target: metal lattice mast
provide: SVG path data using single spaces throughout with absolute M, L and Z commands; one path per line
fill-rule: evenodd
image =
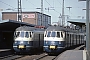
M 65 22 L 64 13 L 64 0 L 63 0 L 62 11 L 62 25 L 63 27 Z
M 18 21 L 22 22 L 22 13 L 21 4 L 21 0 L 18 0 Z
M 41 0 L 41 27 L 43 24 L 43 0 Z

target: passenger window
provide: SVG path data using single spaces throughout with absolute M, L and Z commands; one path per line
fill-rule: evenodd
M 31 36 L 32 38 L 34 33 L 32 32 L 31 32 Z
M 61 36 L 63 39 L 63 33 L 61 31 Z
M 48 32 L 47 37 L 50 37 L 51 32 Z
M 58 32 L 57 32 L 57 37 L 61 38 L 60 37 L 60 33 Z
M 51 37 L 55 37 L 56 33 L 57 32 L 52 32 Z
M 29 38 L 29 34 L 30 33 L 26 32 L 25 37 Z
M 20 34 L 20 32 L 15 32 L 15 37 L 18 37 Z
M 45 33 L 45 38 L 47 34 L 47 30 Z

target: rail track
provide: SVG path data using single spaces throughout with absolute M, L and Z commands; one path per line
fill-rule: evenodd
M 6 56 L 0 56 L 0 60 L 56 60 L 58 56 L 58 55 L 51 55 L 51 56 L 46 53 L 42 53 L 44 52 L 35 54 L 27 55 L 22 55 L 10 54 Z M 78 50 L 83 49 L 84 45 L 82 45 L 73 49 L 71 50 Z M 59 56 L 63 54 L 63 51 L 61 54 L 60 52 Z M 65 52 L 65 51 L 64 50 L 64 52 Z

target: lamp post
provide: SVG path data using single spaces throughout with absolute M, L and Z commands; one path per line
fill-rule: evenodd
M 65 21 L 64 10 L 64 0 L 63 0 L 62 9 L 62 26 L 64 26 Z
M 35 8 L 37 9 L 41 9 L 41 27 L 43 24 L 43 0 L 41 0 L 41 8 Z
M 69 6 L 69 7 L 65 7 L 69 9 L 69 15 L 67 16 L 68 18 L 70 18 L 70 9 L 73 8 Z M 68 26 L 68 22 L 67 22 L 67 26 Z M 68 16 L 69 16 L 69 17 Z
M 89 10 L 90 6 L 88 5 L 90 5 L 90 1 L 88 0 L 86 0 L 86 44 L 87 56 L 87 60 L 90 60 L 90 27 L 89 14 L 90 14 Z
M 86 1 L 86 60 L 90 60 L 90 20 L 89 22 L 90 16 L 90 10 L 89 12 L 90 6 L 90 0 L 78 0 L 81 1 Z M 85 10 L 85 9 L 84 8 L 84 10 Z

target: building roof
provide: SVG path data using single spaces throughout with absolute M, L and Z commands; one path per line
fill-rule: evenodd
M 0 30 L 3 31 L 14 31 L 17 27 L 21 26 L 25 26 L 23 25 L 28 26 L 34 27 L 35 25 L 23 22 L 21 22 L 13 20 L 1 20 L 0 23 Z
M 34 11 L 24 11 L 21 13 L 40 13 L 42 12 Z M 13 12 L 13 11 L 8 12 L 6 11 L 1 13 L 19 13 L 16 11 Z M 43 13 L 43 14 L 51 17 L 50 15 Z
M 67 21 L 73 24 L 81 26 L 83 25 L 87 25 L 84 23 L 86 23 L 86 19 L 68 19 Z

